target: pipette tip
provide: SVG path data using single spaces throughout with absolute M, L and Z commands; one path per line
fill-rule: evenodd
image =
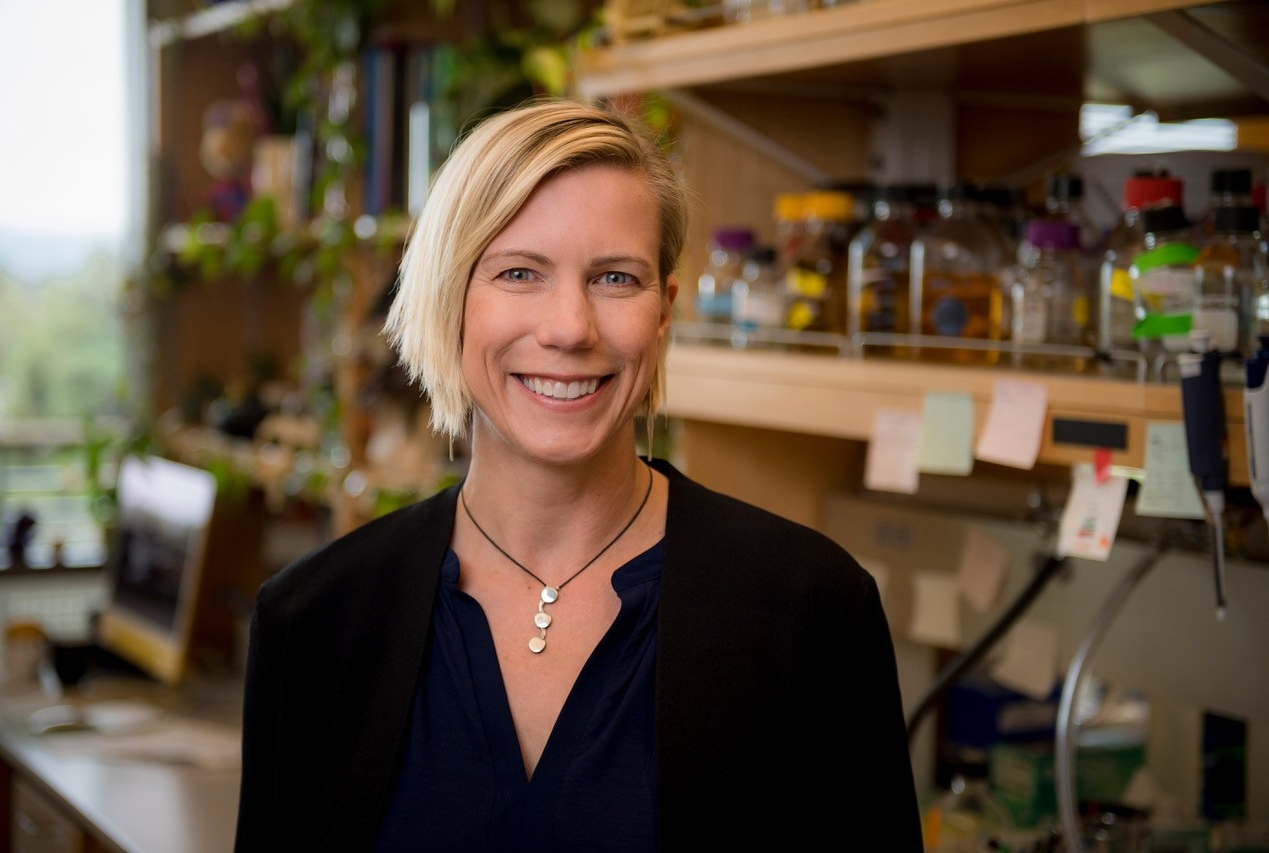
M 1217 620 L 1222 622 L 1225 620 L 1227 611 L 1225 606 L 1222 604 L 1217 606 L 1216 611 L 1216 616 Z

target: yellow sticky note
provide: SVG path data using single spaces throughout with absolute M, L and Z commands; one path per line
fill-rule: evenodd
M 938 474 L 967 475 L 972 471 L 973 457 L 974 402 L 971 395 L 959 392 L 928 392 L 923 399 L 921 427 L 917 451 L 917 469 L 921 472 Z

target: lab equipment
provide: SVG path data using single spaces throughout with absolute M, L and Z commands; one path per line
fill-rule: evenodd
M 1244 393 L 1246 444 L 1247 448 L 1250 488 L 1253 496 L 1261 506 L 1267 520 L 1269 520 L 1269 385 L 1266 380 L 1269 369 L 1269 335 L 1259 336 L 1260 347 L 1246 360 L 1246 385 Z
M 1177 356 L 1181 377 L 1181 394 L 1190 470 L 1200 491 L 1211 528 L 1218 619 L 1224 619 L 1226 611 L 1223 520 L 1228 470 L 1228 449 L 1226 437 L 1226 423 L 1220 372 L 1222 355 L 1214 350 L 1211 332 L 1207 330 L 1194 330 L 1190 337 L 1194 351 Z

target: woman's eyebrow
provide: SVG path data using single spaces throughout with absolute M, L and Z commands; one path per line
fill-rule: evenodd
M 518 249 L 512 248 L 488 253 L 479 260 L 481 264 L 491 261 L 499 260 L 518 259 L 528 260 L 541 265 L 551 264 L 550 258 L 538 252 L 526 249 Z
M 596 257 L 590 262 L 594 266 L 601 266 L 626 263 L 640 266 L 646 269 L 652 269 L 654 265 L 642 256 L 636 255 L 632 255 L 617 254 Z

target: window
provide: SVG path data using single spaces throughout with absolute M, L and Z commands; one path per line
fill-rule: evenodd
M 1083 144 L 1081 153 L 1085 156 L 1104 154 L 1144 154 L 1186 151 L 1231 151 L 1237 147 L 1237 127 L 1234 122 L 1224 119 L 1203 119 L 1174 123 L 1161 123 L 1153 112 L 1134 113 L 1129 106 L 1087 103 L 1081 107 L 1080 134 Z
M 93 512 L 94 487 L 87 477 L 85 443 L 112 422 L 126 417 L 131 406 L 124 296 L 128 273 L 137 268 L 143 244 L 144 177 L 143 4 L 137 0 L 44 0 L 38 3 L 0 3 L 0 107 L 6 131 L 0 135 L 0 315 L 0 526 L 7 546 L 25 514 L 35 521 L 24 561 L 30 566 L 99 564 L 104 552 L 99 515 Z M 8 547 L 0 551 L 0 567 L 10 564 Z

